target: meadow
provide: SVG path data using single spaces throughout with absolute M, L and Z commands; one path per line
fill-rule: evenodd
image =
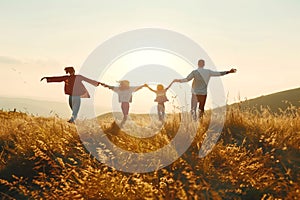
M 273 113 L 266 109 L 259 110 L 253 109 L 243 109 L 238 105 L 228 107 L 225 124 L 221 136 L 211 152 L 202 159 L 197 156 L 210 120 L 209 113 L 205 116 L 197 130 L 196 136 L 187 151 L 171 164 L 154 172 L 144 173 L 127 173 L 116 170 L 101 163 L 86 150 L 79 137 L 75 126 L 56 116 L 46 118 L 15 112 L 8 112 L 0 111 L 0 199 L 165 199 L 270 199 L 300 199 L 300 110 L 293 107 L 279 113 Z M 139 140 L 134 137 L 128 137 L 113 121 L 111 114 L 107 114 L 97 119 L 108 138 L 114 143 L 124 149 L 136 152 L 148 152 L 161 147 L 169 142 L 175 135 L 179 125 L 186 126 L 186 129 L 195 128 L 191 123 L 181 123 L 184 117 L 177 114 L 169 115 L 159 134 L 154 136 L 150 139 Z M 159 127 L 158 122 L 151 124 L 151 117 L 142 115 L 132 115 L 132 119 L 142 126 L 146 124 L 154 129 Z M 87 130 L 87 137 L 96 134 L 89 125 L 89 121 L 82 121 L 81 131 Z M 99 152 L 104 155 L 114 155 L 114 150 Z M 130 130 L 130 123 L 125 129 Z M 140 130 L 136 129 L 137 135 Z

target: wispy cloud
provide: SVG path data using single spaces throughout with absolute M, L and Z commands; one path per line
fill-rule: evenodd
M 58 66 L 61 64 L 58 60 L 53 59 L 49 58 L 17 58 L 10 56 L 6 56 L 0 55 L 0 65 L 17 68 L 20 67 L 24 68 L 25 67 L 31 67 L 29 68 L 39 67 Z

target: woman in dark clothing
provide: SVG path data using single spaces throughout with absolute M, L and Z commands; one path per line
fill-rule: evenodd
M 83 84 L 82 81 L 84 81 L 90 83 L 90 84 L 95 86 L 99 86 L 101 83 L 90 79 L 85 77 L 81 75 L 75 75 L 75 71 L 73 67 L 67 67 L 63 70 L 65 70 L 66 74 L 70 74 L 65 76 L 49 77 L 42 77 L 41 81 L 45 79 L 47 80 L 47 83 L 52 82 L 65 82 L 64 90 L 65 94 L 69 95 L 69 105 L 72 110 L 72 115 L 69 121 L 67 122 L 74 123 L 77 117 L 80 108 L 81 102 L 81 98 L 90 98 L 90 96 L 87 90 Z

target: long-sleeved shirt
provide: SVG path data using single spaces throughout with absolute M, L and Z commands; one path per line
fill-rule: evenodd
M 49 82 L 65 82 L 64 90 L 65 94 L 72 96 L 79 96 L 83 98 L 90 98 L 90 96 L 87 90 L 83 84 L 82 81 L 88 82 L 89 83 L 95 86 L 98 86 L 98 82 L 94 80 L 92 80 L 81 75 L 69 75 L 71 76 L 66 76 L 50 77 L 46 77 L 48 83 Z
M 192 93 L 200 95 L 207 95 L 207 89 L 208 83 L 211 77 L 214 76 L 222 76 L 228 73 L 225 71 L 220 72 L 214 71 L 207 69 L 202 68 L 198 68 L 198 69 L 191 72 L 185 79 L 181 79 L 181 82 L 187 82 L 193 79 L 192 88 Z

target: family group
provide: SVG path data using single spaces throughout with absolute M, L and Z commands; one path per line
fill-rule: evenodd
M 92 80 L 81 75 L 76 75 L 74 67 L 67 67 L 64 69 L 67 75 L 63 76 L 47 77 L 43 77 L 40 81 L 46 79 L 48 83 L 55 82 L 65 82 L 64 90 L 65 94 L 69 96 L 69 105 L 72 111 L 72 115 L 68 122 L 71 123 L 75 123 L 80 108 L 81 102 L 81 98 L 89 98 L 90 96 L 88 92 L 83 83 L 83 81 L 88 83 L 94 86 L 98 86 L 100 85 L 109 89 L 117 93 L 119 102 L 120 102 L 123 115 L 123 119 L 120 126 L 123 126 L 127 119 L 129 114 L 129 108 L 132 101 L 132 97 L 133 93 L 145 87 L 156 94 L 155 102 L 157 102 L 157 109 L 158 117 L 160 121 L 164 121 L 165 117 L 165 104 L 168 100 L 166 93 L 173 83 L 177 82 L 181 83 L 186 82 L 193 80 L 192 87 L 191 109 L 191 113 L 194 120 L 198 118 L 202 118 L 204 111 L 205 104 L 207 96 L 208 83 L 211 77 L 216 76 L 222 76 L 231 73 L 235 73 L 237 69 L 232 69 L 228 71 L 213 71 L 209 69 L 204 69 L 205 61 L 201 59 L 198 62 L 198 69 L 192 71 L 186 78 L 182 79 L 174 79 L 166 88 L 161 84 L 157 85 L 156 89 L 152 89 L 148 84 L 146 84 L 139 86 L 130 86 L 130 82 L 127 80 L 123 80 L 119 81 L 119 86 L 111 86 L 104 83 L 98 81 Z M 197 118 L 197 112 L 196 112 L 198 102 L 199 104 L 199 113 Z

